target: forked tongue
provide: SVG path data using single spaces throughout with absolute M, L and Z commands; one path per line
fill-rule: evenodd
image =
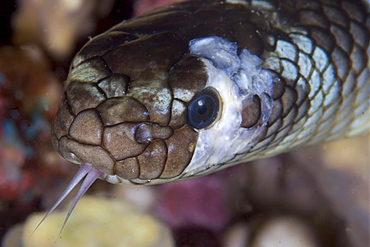
M 58 237 L 59 238 L 71 214 L 77 203 L 89 188 L 96 180 L 100 176 L 104 174 L 102 172 L 92 167 L 85 164 L 82 164 L 77 172 L 59 198 L 38 224 L 32 233 L 31 236 L 37 229 L 47 217 L 48 217 L 76 186 L 81 180 L 83 180 L 81 185 L 76 195 L 73 200 L 72 204 L 71 204 L 67 214 L 60 231 Z

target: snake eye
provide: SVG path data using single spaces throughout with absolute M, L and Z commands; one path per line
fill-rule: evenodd
M 188 124 L 195 128 L 200 129 L 205 128 L 212 124 L 216 118 L 219 111 L 219 98 L 216 91 L 211 88 L 207 88 L 202 91 L 196 95 L 194 97 L 189 103 L 188 106 L 187 118 Z

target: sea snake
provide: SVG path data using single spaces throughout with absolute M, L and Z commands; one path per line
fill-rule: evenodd
M 156 184 L 189 179 L 210 173 L 243 162 L 270 156 L 304 146 L 356 135 L 368 130 L 370 123 L 369 97 L 370 93 L 369 67 L 369 29 L 370 25 L 369 2 L 354 1 L 298 0 L 238 0 L 208 1 L 185 1 L 158 9 L 133 19 L 125 21 L 89 41 L 74 58 L 70 68 L 61 105 L 52 125 L 52 141 L 55 148 L 66 159 L 81 166 L 79 170 L 65 191 L 45 217 L 49 215 L 82 179 L 82 185 L 69 210 L 64 226 L 76 203 L 96 179 L 100 178 L 114 184 Z

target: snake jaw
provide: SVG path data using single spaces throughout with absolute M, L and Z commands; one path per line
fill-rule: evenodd
M 79 169 L 66 188 L 58 199 L 51 208 L 42 219 L 38 225 L 37 225 L 32 234 L 33 234 L 42 223 L 63 201 L 71 192 L 77 185 L 81 180 L 82 183 L 68 210 L 67 214 L 63 223 L 58 237 L 60 236 L 71 214 L 77 203 L 90 187 L 96 180 L 99 177 L 104 175 L 104 173 L 86 164 L 82 164 Z

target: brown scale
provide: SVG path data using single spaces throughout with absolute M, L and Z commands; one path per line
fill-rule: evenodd
M 252 96 L 245 98 L 242 102 L 242 111 L 241 116 L 242 114 L 242 120 L 241 127 L 245 128 L 249 128 L 254 126 L 258 121 L 260 119 L 261 113 L 261 102 L 260 98 L 256 95 L 252 95 Z
M 98 106 L 97 109 L 103 122 L 104 126 L 112 126 L 120 123 L 127 122 L 133 122 L 148 121 L 150 120 L 149 113 L 146 107 L 142 104 L 133 98 L 126 96 L 116 97 L 108 99 Z

